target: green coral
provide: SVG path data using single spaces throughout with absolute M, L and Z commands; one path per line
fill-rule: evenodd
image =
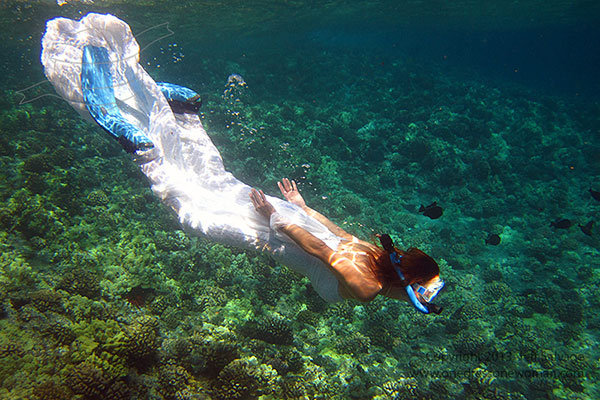
M 72 294 L 78 294 L 87 297 L 91 299 L 99 297 L 101 293 L 100 280 L 98 276 L 87 268 L 73 268 L 64 273 L 55 288 L 64 290 Z
M 73 395 L 72 391 L 66 386 L 57 383 L 53 381 L 45 381 L 33 387 L 33 395 L 35 400 L 71 400 Z
M 71 368 L 69 375 L 69 382 L 74 393 L 79 395 L 86 400 L 125 400 L 130 398 L 130 391 L 126 383 L 120 379 L 114 379 L 95 362 L 87 360 Z
M 109 398 L 197 400 L 207 398 L 412 398 L 445 399 L 596 398 L 594 379 L 575 376 L 580 370 L 593 375 L 594 333 L 600 323 L 592 311 L 600 304 L 595 288 L 596 238 L 583 236 L 577 228 L 550 233 L 548 222 L 567 211 L 576 223 L 583 223 L 597 208 L 586 192 L 595 183 L 579 177 L 597 163 L 597 139 L 585 133 L 597 131 L 598 111 L 595 102 L 579 102 L 574 106 L 556 98 L 534 95 L 517 88 L 493 88 L 477 82 L 463 82 L 392 59 L 373 64 L 373 54 L 332 54 L 308 51 L 285 59 L 246 54 L 247 61 L 286 76 L 295 71 L 313 78 L 282 87 L 279 105 L 250 90 L 219 102 L 223 70 L 244 72 L 244 66 L 219 57 L 200 61 L 207 90 L 219 90 L 203 120 L 233 175 L 255 186 L 276 191 L 274 172 L 297 179 L 308 204 L 365 239 L 373 232 L 390 231 L 403 247 L 420 246 L 437 259 L 448 286 L 439 300 L 447 307 L 443 315 L 424 318 L 402 302 L 376 300 L 367 305 L 350 302 L 330 306 L 319 298 L 308 282 L 266 257 L 185 236 L 178 222 L 152 194 L 137 167 L 101 129 L 80 121 L 66 105 L 36 102 L 17 106 L 20 97 L 10 90 L 0 94 L 0 358 L 0 399 L 100 398 Z M 518 368 L 538 368 L 569 374 L 560 380 L 546 377 L 516 378 L 509 385 L 524 394 L 503 391 L 510 383 L 493 373 Z M 436 199 L 445 203 L 445 217 L 433 222 L 415 212 L 419 204 Z M 22 7 L 7 7 L 4 17 L 34 22 L 41 1 Z M 484 355 L 489 349 L 510 357 L 483 365 L 453 359 Z M 269 389 L 270 381 L 255 378 L 262 364 L 283 377 Z M 502 232 L 502 244 L 497 248 L 482 243 L 487 231 Z M 425 372 L 465 370 L 467 376 L 432 379 Z M 153 294 L 138 303 L 129 298 L 139 287 Z M 578 350 L 585 360 L 561 360 L 557 355 Z M 133 317 L 151 311 L 157 320 L 148 324 Z M 399 372 L 421 370 L 424 377 L 399 378 Z M 355 80 L 357 67 L 370 79 Z M 563 265 L 584 265 L 575 274 Z M 7 50 L 17 50 L 14 40 L 6 40 Z M 539 211 L 524 216 L 523 205 Z M 339 82 L 351 82 L 353 96 L 347 96 L 348 86 Z M 150 65 L 151 74 L 164 74 Z M 3 75 L 19 80 L 20 74 Z
M 464 355 L 475 355 L 485 347 L 486 341 L 484 337 L 477 333 L 473 331 L 460 331 L 456 337 L 453 345 L 457 353 Z
M 71 326 L 70 322 L 58 320 L 49 323 L 43 330 L 44 333 L 54 339 L 60 345 L 69 345 L 75 340 L 76 336 Z
M 160 346 L 160 338 L 158 334 L 158 321 L 155 317 L 149 316 L 143 316 L 136 319 L 134 323 L 126 327 L 119 335 L 112 337 L 105 347 L 109 351 L 125 358 L 131 362 L 139 365 L 156 356 L 156 352 Z
M 469 377 L 469 381 L 468 392 L 473 396 L 479 397 L 480 396 L 485 398 L 489 394 L 494 392 L 494 388 L 496 380 L 496 378 L 493 373 L 488 370 L 484 365 L 480 365 L 472 370 Z
M 41 154 L 36 154 L 29 157 L 24 161 L 23 168 L 24 171 L 32 173 L 38 173 L 49 172 L 53 167 L 53 159 L 49 154 L 43 153 Z
M 262 340 L 269 343 L 283 345 L 288 344 L 292 344 L 294 338 L 290 320 L 278 314 L 273 313 L 259 318 L 255 321 L 249 321 L 239 330 L 245 335 L 254 338 Z
M 504 301 L 509 298 L 512 294 L 512 290 L 507 284 L 503 282 L 493 281 L 493 282 L 486 284 L 484 289 L 485 295 L 485 299 L 491 302 L 498 301 Z
M 371 348 L 371 342 L 369 338 L 365 336 L 358 332 L 352 332 L 346 335 L 344 335 L 335 341 L 335 347 L 339 352 L 348 354 L 352 354 L 356 356 L 363 354 L 368 354 Z
M 217 376 L 222 369 L 231 362 L 240 356 L 240 352 L 239 345 L 231 339 L 208 336 L 203 337 L 196 337 L 192 340 L 193 347 L 188 360 L 192 369 L 201 374 L 211 377 Z
M 91 206 L 106 206 L 109 202 L 110 201 L 107 195 L 104 191 L 100 190 L 93 190 L 87 195 L 86 202 Z
M 42 313 L 50 311 L 59 313 L 64 312 L 63 299 L 62 294 L 50 289 L 44 289 L 31 292 L 25 291 L 12 292 L 9 297 L 12 305 L 17 310 L 24 306 L 29 304 Z
M 52 163 L 59 166 L 63 168 L 67 168 L 73 165 L 76 160 L 76 155 L 74 151 L 61 145 L 52 151 L 51 155 L 52 159 Z
M 158 382 L 161 394 L 167 399 L 177 399 L 176 394 L 185 388 L 190 380 L 191 376 L 184 367 L 178 365 L 173 362 L 169 362 L 160 369 Z
M 418 382 L 413 378 L 404 377 L 391 381 L 387 381 L 380 387 L 385 397 L 380 396 L 376 396 L 375 399 L 382 400 L 387 399 L 402 400 L 417 399 L 422 398 Z
M 237 359 L 228 364 L 219 374 L 213 392 L 217 399 L 247 400 L 256 398 L 262 395 L 266 395 L 271 394 L 280 390 L 279 385 L 281 379 L 275 370 L 270 365 L 260 364 L 254 356 L 249 358 Z

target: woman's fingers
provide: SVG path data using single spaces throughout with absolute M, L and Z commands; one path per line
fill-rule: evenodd
M 293 189 L 294 191 L 298 191 L 296 183 L 293 179 L 292 182 Z
M 285 189 L 288 193 L 292 188 L 290 185 L 290 180 L 287 178 L 283 178 L 283 184 L 285 188 Z
M 252 202 L 255 207 L 256 208 L 260 207 L 263 204 L 264 200 L 264 193 L 261 198 L 261 196 L 257 190 L 255 189 L 251 189 L 250 196 Z
M 266 204 L 267 202 L 266 196 L 262 190 L 257 191 L 256 189 L 252 188 L 250 193 L 250 197 L 255 206 L 260 206 Z
M 262 190 L 257 190 L 252 187 L 249 196 L 254 207 L 257 212 L 267 218 L 268 218 L 276 211 L 272 205 L 266 198 L 266 196 Z
M 295 190 L 297 190 L 295 186 L 295 182 L 293 180 L 290 184 L 290 180 L 287 178 L 283 178 L 281 183 L 279 187 L 282 192 L 282 193 L 289 192 Z
M 256 190 L 255 189 L 251 189 L 249 196 L 255 208 L 257 207 L 257 203 L 255 194 Z
M 291 191 L 291 187 L 288 179 L 287 178 L 283 178 L 282 181 L 277 183 L 280 190 L 283 195 L 285 196 Z

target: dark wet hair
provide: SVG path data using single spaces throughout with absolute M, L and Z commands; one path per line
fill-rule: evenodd
M 402 257 L 402 261 L 400 267 L 405 277 L 407 284 L 420 283 L 427 282 L 439 274 L 439 267 L 433 258 L 417 248 L 410 248 L 406 251 L 396 250 Z M 381 282 L 399 286 L 403 283 L 396 272 L 387 251 L 382 249 L 376 258 L 377 269 L 376 273 Z
M 417 282 L 423 283 L 428 281 L 439 275 L 439 267 L 433 258 L 417 248 L 409 248 L 406 252 L 402 252 L 402 257 L 401 270 L 410 284 Z

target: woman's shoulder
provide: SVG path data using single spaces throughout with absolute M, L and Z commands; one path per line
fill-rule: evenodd
M 375 267 L 373 265 L 382 253 L 382 249 L 371 243 L 359 239 L 353 236 L 353 240 L 342 241 L 338 246 L 337 253 L 347 258 L 349 258 L 357 264 L 368 266 L 371 270 Z
M 359 246 L 364 248 L 370 250 L 370 252 L 377 254 L 379 254 L 383 251 L 381 248 L 374 244 L 370 242 L 365 241 L 354 236 L 353 237 L 353 243 L 355 243 Z

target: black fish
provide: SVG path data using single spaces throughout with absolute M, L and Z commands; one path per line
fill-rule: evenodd
M 583 233 L 589 236 L 592 236 L 592 227 L 594 223 L 594 221 L 591 221 L 586 224 L 587 225 L 582 225 L 580 224 L 578 225 Z
M 495 246 L 499 244 L 500 244 L 501 240 L 500 236 L 496 234 L 491 234 L 491 232 L 485 240 L 485 243 L 491 245 Z
M 438 207 L 437 202 L 434 202 L 426 207 L 422 206 L 421 204 L 419 211 L 420 212 L 424 215 L 432 219 L 436 219 L 440 217 L 443 213 L 443 209 L 439 206 Z
M 595 200 L 600 201 L 600 191 L 596 191 L 590 188 L 589 191 L 591 195 Z
M 567 229 L 571 227 L 573 223 L 572 222 L 571 220 L 567 219 L 558 219 L 555 221 L 550 223 L 550 226 L 555 228 L 556 229 Z

